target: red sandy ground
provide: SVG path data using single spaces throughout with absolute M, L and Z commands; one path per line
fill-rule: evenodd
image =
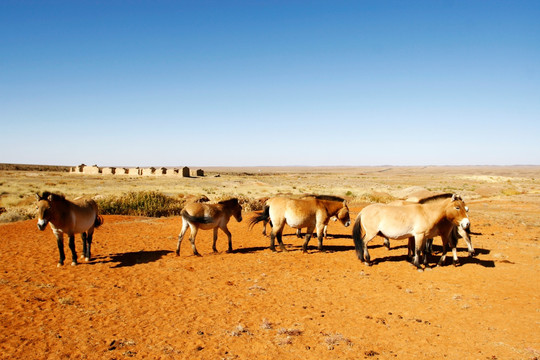
M 356 259 L 349 229 L 331 221 L 326 252 L 319 252 L 313 239 L 308 254 L 301 253 L 301 242 L 289 228 L 284 240 L 291 252 L 272 253 L 259 225 L 249 231 L 246 213 L 241 224 L 232 219 L 229 226 L 233 236 L 234 254 L 225 253 L 226 237 L 220 232 L 217 255 L 211 252 L 211 231 L 200 231 L 196 242 L 202 257 L 193 256 L 186 236 L 179 258 L 174 252 L 181 225 L 180 218 L 149 219 L 136 217 L 106 216 L 104 225 L 95 232 L 92 262 L 69 266 L 70 253 L 66 243 L 67 265 L 57 269 L 57 249 L 51 229 L 39 233 L 36 220 L 0 225 L 0 358 L 163 359 L 411 359 L 537 359 L 540 355 L 540 328 L 538 227 L 525 225 L 518 216 L 525 213 L 537 218 L 539 210 L 522 206 L 504 221 L 479 210 L 490 207 L 489 202 L 470 204 L 473 231 L 483 234 L 472 238 L 479 257 L 467 259 L 464 242 L 460 244 L 461 267 L 450 265 L 419 273 L 405 259 L 405 242 L 393 241 L 393 250 L 387 251 L 379 238 L 371 242 L 371 257 L 378 262 L 370 268 Z M 512 203 L 496 205 L 512 214 Z M 77 237 L 77 252 L 81 253 L 81 240 Z

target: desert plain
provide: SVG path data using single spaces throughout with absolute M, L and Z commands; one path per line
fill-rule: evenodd
M 130 216 L 104 215 L 105 224 L 94 232 L 93 259 L 57 268 L 58 252 L 52 230 L 38 231 L 35 219 L 0 223 L 0 359 L 414 359 L 538 359 L 540 355 L 540 181 L 540 166 L 488 167 L 384 167 L 296 168 L 206 168 L 206 177 L 173 179 L 156 177 L 140 178 L 71 174 L 56 171 L 0 170 L 0 206 L 12 212 L 20 208 L 29 214 L 34 206 L 34 192 L 59 191 L 69 198 L 86 194 L 97 198 L 127 191 L 156 190 L 172 196 L 206 195 L 211 199 L 239 196 L 255 199 L 282 193 L 295 194 L 312 193 L 335 195 L 348 199 L 352 219 L 369 203 L 405 198 L 418 190 L 459 193 L 468 205 L 476 257 L 468 257 L 464 242 L 458 244 L 460 266 L 454 267 L 448 258 L 446 266 L 434 267 L 440 255 L 440 239 L 436 239 L 429 270 L 418 273 L 406 259 L 406 241 L 393 241 L 390 251 L 382 246 L 382 237 L 369 243 L 373 265 L 368 267 L 356 258 L 350 230 L 337 222 L 330 222 L 324 251 L 319 251 L 313 239 L 306 255 L 301 250 L 302 240 L 294 236 L 294 229 L 286 228 L 283 239 L 289 252 L 271 252 L 260 224 L 250 229 L 248 224 L 253 212 L 247 208 L 240 223 L 232 218 L 229 223 L 234 251 L 226 254 L 226 236 L 219 232 L 218 253 L 212 253 L 212 231 L 200 231 L 196 240 L 201 257 L 194 256 L 186 238 L 179 257 L 174 254 L 182 219 L 178 216 L 157 218 Z M 82 243 L 77 235 L 76 248 L 80 255 Z

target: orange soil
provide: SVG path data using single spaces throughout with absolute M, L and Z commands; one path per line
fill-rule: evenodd
M 301 242 L 289 228 L 284 239 L 290 253 L 272 253 L 259 225 L 249 231 L 246 213 L 241 224 L 232 219 L 228 226 L 233 234 L 234 254 L 225 253 L 226 237 L 220 231 L 217 255 L 211 251 L 211 231 L 200 231 L 196 240 L 201 257 L 193 256 L 186 236 L 180 258 L 174 254 L 181 218 L 150 219 L 137 217 L 105 216 L 105 224 L 95 232 L 92 262 L 69 266 L 70 253 L 66 243 L 67 265 L 57 268 L 57 249 L 51 229 L 39 233 L 36 220 L 0 225 L 0 358 L 77 358 L 100 359 L 140 358 L 165 359 L 331 359 L 447 358 L 452 359 L 534 359 L 540 356 L 540 327 L 538 226 L 524 226 L 517 216 L 501 222 L 485 213 L 475 215 L 475 209 L 490 205 L 479 202 L 469 205 L 473 231 L 483 234 L 472 238 L 479 257 L 467 259 L 464 242 L 460 244 L 461 267 L 446 266 L 419 273 L 407 262 L 405 242 L 394 241 L 392 251 L 385 250 L 380 239 L 370 242 L 372 260 L 380 260 L 370 268 L 356 259 L 349 229 L 331 221 L 325 252 L 318 252 L 313 239 L 308 254 L 301 253 Z M 76 248 L 81 254 L 81 240 L 77 236 Z

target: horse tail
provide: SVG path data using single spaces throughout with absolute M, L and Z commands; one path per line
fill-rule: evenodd
M 256 224 L 262 221 L 266 222 L 270 220 L 270 216 L 269 213 L 270 207 L 267 205 L 265 205 L 263 211 L 255 213 L 257 214 L 250 219 L 249 228 L 250 230 Z
M 99 227 L 103 224 L 104 220 L 102 216 L 96 215 L 96 217 L 94 223 L 94 228 L 98 228 Z
M 361 216 L 358 216 L 355 221 L 355 223 L 353 229 L 353 238 L 355 246 L 356 253 L 359 260 L 363 261 L 364 259 L 364 240 L 362 236 Z
M 183 210 L 182 210 L 181 214 L 182 218 L 189 222 L 193 223 L 204 224 L 208 224 L 213 222 L 213 218 L 211 217 L 198 216 L 194 216 L 190 215 L 187 211 Z

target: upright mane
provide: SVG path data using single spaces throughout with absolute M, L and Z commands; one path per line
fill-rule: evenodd
M 234 205 L 239 203 L 237 198 L 231 198 L 233 199 L 223 200 L 218 202 L 218 204 L 227 205 Z
M 438 201 L 444 199 L 451 198 L 455 195 L 451 193 L 443 193 L 445 194 L 441 194 L 428 197 L 420 200 L 419 203 L 420 204 L 424 204 Z
M 337 196 L 327 195 L 310 195 L 319 200 L 331 201 L 342 202 L 346 200 L 342 198 Z
M 48 191 L 44 191 L 42 195 L 39 197 L 42 199 L 47 199 L 51 196 L 51 200 L 56 201 L 62 200 L 66 200 L 64 195 L 56 194 L 57 193 L 52 193 Z

